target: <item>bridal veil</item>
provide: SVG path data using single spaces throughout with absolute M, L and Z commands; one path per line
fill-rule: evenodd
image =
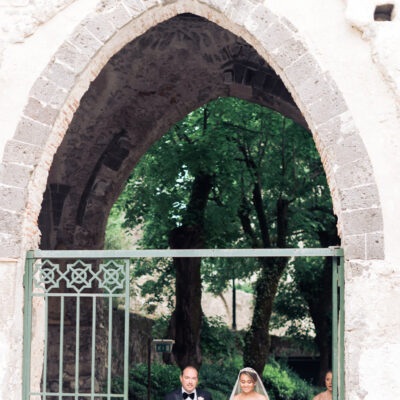
M 267 400 L 269 400 L 269 398 L 265 388 L 257 372 L 253 369 L 249 367 L 247 367 L 240 370 L 234 387 L 230 397 L 229 400 L 233 400 L 234 396 L 235 396 L 241 392 L 240 385 L 240 375 L 244 372 L 250 372 L 256 375 L 257 379 L 256 384 L 254 389 L 256 392 L 266 396 Z

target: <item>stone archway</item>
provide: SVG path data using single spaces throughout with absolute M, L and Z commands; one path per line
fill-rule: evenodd
M 202 2 L 188 2 L 178 2 L 157 7 L 140 7 L 134 2 L 104 8 L 101 13 L 89 17 L 61 47 L 34 85 L 13 141 L 8 143 L 3 162 L 3 172 L 18 189 L 11 189 L 6 195 L 18 199 L 19 210 L 27 197 L 27 211 L 22 219 L 21 213 L 5 216 L 16 227 L 23 225 L 28 233 L 22 239 L 17 228 L 10 232 L 8 239 L 8 255 L 20 255 L 23 248 L 35 247 L 38 242 L 37 220 L 41 207 L 41 199 L 52 158 L 62 139 L 78 107 L 82 95 L 112 55 L 119 51 L 124 45 L 156 24 L 178 13 L 193 12 L 219 24 L 246 39 L 279 75 L 291 94 L 312 131 L 325 168 L 339 222 L 338 226 L 348 259 L 383 259 L 383 226 L 378 194 L 370 160 L 342 96 L 327 71 L 323 71 L 295 28 L 288 20 L 276 16 L 263 6 L 252 7 L 252 13 L 242 13 L 233 3 L 224 7 L 224 2 L 212 1 L 212 8 Z
M 281 78 L 312 131 L 326 171 L 339 223 L 339 227 L 347 260 L 383 259 L 383 225 L 376 183 L 369 158 L 351 115 L 339 90 L 328 71 L 324 71 L 296 28 L 287 19 L 276 16 L 263 5 L 254 6 L 253 2 L 199 1 L 187 1 L 167 2 L 161 5 L 153 1 L 117 3 L 103 8 L 95 15 L 89 16 L 59 50 L 33 86 L 22 117 L 13 140 L 8 142 L 2 166 L 3 181 L 11 186 L 4 193 L 4 201 L 12 202 L 15 212 L 4 212 L 4 217 L 10 227 L 6 240 L 5 255 L 23 258 L 25 250 L 38 246 L 39 236 L 37 221 L 42 205 L 42 199 L 53 157 L 57 150 L 91 81 L 97 76 L 113 55 L 128 43 L 154 26 L 179 14 L 190 13 L 203 17 L 223 27 L 251 44 Z M 67 189 L 62 186 L 54 186 L 55 197 L 61 198 Z M 102 193 L 102 185 L 96 187 Z

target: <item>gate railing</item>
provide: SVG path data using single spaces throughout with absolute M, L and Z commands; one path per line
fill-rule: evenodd
M 185 250 L 36 250 L 27 252 L 25 277 L 24 334 L 23 400 L 110 399 L 118 398 L 128 400 L 129 338 L 129 276 L 131 260 L 137 258 L 168 258 L 181 257 L 192 258 L 196 257 L 207 258 L 308 257 L 332 257 L 333 275 L 332 323 L 333 385 L 333 399 L 344 400 L 344 266 L 343 249 L 335 247 L 323 249 L 207 249 Z M 123 391 L 119 393 L 111 393 L 111 384 L 113 355 L 112 338 L 113 316 L 113 299 L 118 299 L 124 310 L 124 355 L 123 366 L 124 376 Z M 31 384 L 32 306 L 34 298 L 42 299 L 44 311 L 44 328 L 41 390 L 33 390 Z M 103 356 L 107 359 L 105 368 L 107 375 L 105 384 L 97 381 L 97 373 L 99 357 L 97 345 L 99 334 L 107 334 L 107 350 Z M 68 346 L 74 367 L 68 366 L 68 373 L 74 375 L 69 390 L 64 390 L 66 347 Z M 80 370 L 81 356 L 90 361 L 90 378 L 83 385 Z M 58 360 L 57 378 L 48 386 L 48 360 Z M 51 312 L 59 317 L 49 338 L 50 316 Z M 49 341 L 57 344 L 58 352 L 49 354 Z M 81 327 L 81 317 L 82 311 L 91 322 L 85 326 Z M 99 314 L 98 302 L 108 309 L 107 315 Z M 87 333 L 88 343 L 80 343 L 83 328 Z M 69 347 L 71 340 L 73 344 L 73 351 Z M 54 371 L 51 367 L 51 372 L 54 377 Z M 103 317 L 104 321 L 98 321 Z

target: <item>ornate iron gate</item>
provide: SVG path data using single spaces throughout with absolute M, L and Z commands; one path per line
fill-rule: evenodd
M 38 250 L 27 252 L 25 277 L 24 334 L 23 400 L 46 400 L 121 399 L 128 400 L 128 374 L 129 362 L 128 358 L 129 336 L 129 281 L 130 261 L 135 258 L 212 257 L 332 257 L 333 267 L 333 351 L 334 399 L 344 400 L 344 272 L 343 250 L 337 247 L 327 249 L 229 249 L 177 250 L 85 251 L 72 250 L 44 251 Z M 113 347 L 112 333 L 114 313 L 116 304 L 124 310 L 124 330 L 123 383 L 120 393 L 112 393 Z M 38 342 L 43 351 L 34 353 L 34 333 L 42 332 L 43 336 Z M 42 309 L 43 319 L 32 313 Z M 36 372 L 36 379 L 31 378 Z

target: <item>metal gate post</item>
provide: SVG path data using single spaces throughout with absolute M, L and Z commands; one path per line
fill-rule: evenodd
M 340 306 L 339 313 L 339 346 L 340 344 L 339 353 L 339 383 L 340 381 L 339 390 L 339 399 L 344 400 L 345 392 L 345 385 L 344 362 L 344 321 L 345 317 L 344 310 L 344 291 L 345 287 L 344 274 L 344 256 L 340 256 L 339 273 L 339 302 Z
M 32 303 L 31 299 L 32 289 L 32 267 L 34 260 L 32 257 L 32 252 L 27 252 L 25 264 L 25 270 L 23 282 L 24 282 L 24 306 L 23 310 L 24 314 L 23 353 L 23 377 L 22 400 L 28 400 L 28 396 L 30 389 L 30 375 L 31 353 L 31 340 L 32 318 Z
M 333 400 L 338 400 L 338 278 L 337 261 L 337 257 L 332 257 L 332 364 L 333 386 Z

